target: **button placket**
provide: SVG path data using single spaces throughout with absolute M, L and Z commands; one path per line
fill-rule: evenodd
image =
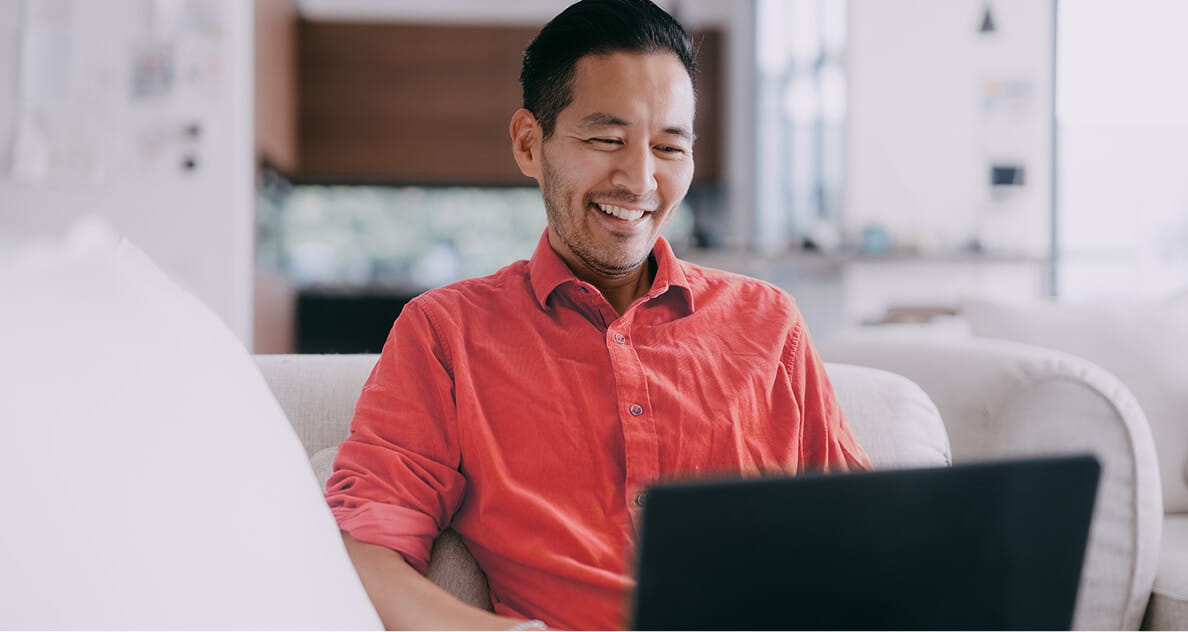
M 647 374 L 629 335 L 634 310 L 630 310 L 627 315 L 617 320 L 607 332 L 606 343 L 616 381 L 620 420 L 624 438 L 626 473 L 626 501 L 633 522 L 638 527 L 642 506 L 638 499 L 642 487 L 655 480 L 658 475 L 659 463 L 659 446 L 647 383 Z

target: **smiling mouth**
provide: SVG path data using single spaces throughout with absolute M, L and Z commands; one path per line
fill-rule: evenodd
M 636 209 L 630 209 L 608 204 L 594 203 L 592 205 L 608 215 L 627 221 L 635 221 L 641 218 L 647 211 Z

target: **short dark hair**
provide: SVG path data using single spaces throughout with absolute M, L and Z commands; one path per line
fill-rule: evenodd
M 520 80 L 523 92 L 523 107 L 533 113 L 540 124 L 546 139 L 553 133 L 557 115 L 572 102 L 572 89 L 577 61 L 588 55 L 601 55 L 617 52 L 648 53 L 670 51 L 677 56 L 688 72 L 691 81 L 695 81 L 696 67 L 692 43 L 684 29 L 672 16 L 648 0 L 582 0 L 570 6 L 546 24 L 524 52 Z

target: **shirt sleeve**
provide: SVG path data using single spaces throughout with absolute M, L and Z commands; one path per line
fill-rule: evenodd
M 786 352 L 785 358 L 795 395 L 799 404 L 802 426 L 798 471 L 838 472 L 870 470 L 871 465 L 868 457 L 848 426 L 822 362 L 816 351 L 807 327 L 802 318 L 798 315 Z
M 341 529 L 357 540 L 393 549 L 424 574 L 433 540 L 449 523 L 464 493 L 465 480 L 459 471 L 460 457 L 450 353 L 426 312 L 424 300 L 416 299 L 405 306 L 393 327 L 377 363 L 363 389 L 355 409 L 348 438 L 340 445 L 327 486 L 326 499 Z

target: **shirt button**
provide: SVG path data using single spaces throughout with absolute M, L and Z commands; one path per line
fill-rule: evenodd
M 643 508 L 645 499 L 645 494 L 641 493 L 635 497 L 635 504 Z
M 627 339 L 622 333 L 617 333 L 613 336 L 615 341 L 620 344 L 625 344 Z
M 578 289 L 581 293 L 585 294 L 589 293 L 589 291 L 586 287 L 582 286 L 579 286 Z
M 638 416 L 643 414 L 644 410 L 642 406 L 638 404 L 634 404 L 630 406 L 629 411 L 633 416 Z

